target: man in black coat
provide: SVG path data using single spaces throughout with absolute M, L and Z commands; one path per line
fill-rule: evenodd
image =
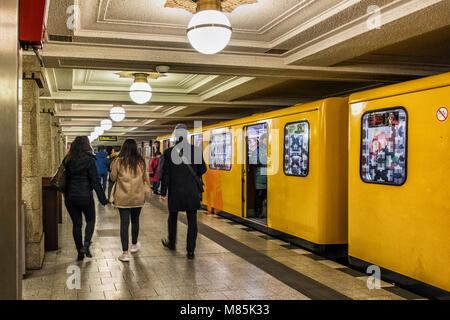
M 163 163 L 161 168 L 162 180 L 161 194 L 164 199 L 168 188 L 168 206 L 169 210 L 168 227 L 168 239 L 162 239 L 163 246 L 175 251 L 178 211 L 186 211 L 188 223 L 187 242 L 187 257 L 193 260 L 196 244 L 197 232 L 197 210 L 201 208 L 202 180 L 202 176 L 208 170 L 203 159 L 202 150 L 188 143 L 187 134 L 187 127 L 182 124 L 178 124 L 175 129 L 176 145 L 164 151 L 163 158 Z

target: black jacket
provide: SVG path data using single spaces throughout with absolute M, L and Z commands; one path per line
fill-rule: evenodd
M 169 211 L 178 211 L 195 210 L 200 209 L 201 203 L 200 205 L 199 190 L 196 181 L 185 164 L 175 164 L 172 160 L 171 154 L 174 147 L 172 147 L 164 151 L 162 167 L 162 186 L 161 193 L 164 197 L 168 188 L 168 203 Z M 202 156 L 202 164 L 194 164 L 194 151 L 202 153 L 201 149 L 190 145 L 191 149 L 191 162 L 195 173 L 201 178 L 204 173 L 208 170 Z
M 95 161 L 95 157 L 92 153 L 85 152 L 78 157 L 65 162 L 66 172 L 66 187 L 65 198 L 70 201 L 70 199 L 78 199 L 82 198 L 89 199 L 93 197 L 92 190 L 95 190 L 100 203 L 104 205 L 108 203 L 100 183 Z

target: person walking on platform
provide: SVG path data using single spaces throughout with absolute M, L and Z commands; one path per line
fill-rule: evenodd
M 63 161 L 66 171 L 66 185 L 64 194 L 65 200 L 65 205 L 73 223 L 73 236 L 76 247 L 78 251 L 78 261 L 83 260 L 85 255 L 88 257 L 92 257 L 91 253 L 89 249 L 95 225 L 95 204 L 92 190 L 96 190 L 95 191 L 99 200 L 102 205 L 107 205 L 107 200 L 101 186 L 95 162 L 95 158 L 88 137 L 82 136 L 78 136 L 73 142 L 67 155 Z M 84 246 L 82 239 L 82 214 L 84 214 L 86 222 Z
M 168 224 L 168 239 L 162 239 L 163 246 L 171 250 L 175 250 L 177 226 L 178 211 L 186 211 L 188 223 L 187 242 L 187 255 L 188 259 L 193 259 L 196 246 L 197 230 L 197 210 L 201 208 L 201 195 L 203 191 L 202 182 L 202 175 L 206 173 L 207 169 L 203 158 L 201 149 L 188 143 L 187 134 L 187 126 L 180 124 L 175 127 L 176 146 L 166 149 L 163 154 L 162 175 L 162 182 L 161 195 L 164 200 L 168 189 L 168 207 L 169 211 Z
M 266 217 L 264 208 L 266 204 L 267 200 L 267 134 L 260 135 L 259 141 L 260 141 L 252 156 L 256 163 L 255 182 L 256 193 L 255 198 L 255 210 L 256 218 L 262 218 Z
M 149 176 L 146 170 L 146 166 L 145 161 L 138 151 L 136 142 L 132 139 L 127 139 L 122 146 L 119 156 L 111 163 L 111 180 L 115 182 L 115 186 L 113 192 L 113 205 L 118 208 L 120 215 L 120 234 L 123 253 L 118 259 L 125 262 L 131 261 L 128 253 L 129 245 L 129 227 L 131 218 L 132 245 L 130 250 L 133 254 L 140 249 L 140 245 L 138 241 L 139 229 L 139 219 L 141 210 L 145 203 L 145 197 L 146 193 L 150 193 L 150 185 Z
M 111 172 L 111 163 L 116 159 L 119 154 L 120 150 L 120 147 L 114 147 L 112 150 L 108 160 L 108 171 Z M 111 180 L 111 176 L 109 173 L 108 186 L 108 202 L 110 202 L 112 189 L 114 184 L 115 183 Z
M 106 185 L 108 174 L 108 160 L 107 158 L 108 154 L 102 150 L 105 148 L 100 146 L 99 151 L 96 155 L 96 163 L 98 174 L 101 180 L 101 184 L 104 192 L 106 189 Z
M 160 182 L 158 172 L 159 160 L 161 156 L 161 152 L 157 151 L 155 155 L 151 160 L 149 167 L 150 174 L 152 186 L 153 193 L 155 194 L 159 194 L 159 190 Z

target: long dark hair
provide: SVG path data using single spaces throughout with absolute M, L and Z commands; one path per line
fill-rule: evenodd
M 135 174 L 138 166 L 145 168 L 145 162 L 143 158 L 139 153 L 137 149 L 137 145 L 135 140 L 131 139 L 127 139 L 122 146 L 119 156 L 121 163 L 124 167 L 129 169 Z
M 92 153 L 92 148 L 90 144 L 89 139 L 87 136 L 77 136 L 73 142 L 72 141 L 70 149 L 64 161 L 66 163 L 78 157 L 82 154 L 88 152 L 88 153 Z

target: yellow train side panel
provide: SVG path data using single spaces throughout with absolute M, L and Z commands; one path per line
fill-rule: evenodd
M 386 94 L 380 89 L 351 96 L 349 164 L 349 256 L 372 263 L 406 276 L 449 291 L 450 283 L 450 200 L 450 120 L 440 122 L 437 118 L 437 108 L 445 106 L 450 110 L 450 74 L 429 78 L 430 87 L 427 87 L 427 78 L 406 83 L 405 88 L 400 85 L 395 85 L 396 91 L 388 87 Z M 403 106 L 408 114 L 407 175 L 405 183 L 401 186 L 393 186 L 364 183 L 360 177 L 361 129 L 361 117 L 365 111 L 394 107 Z
M 276 174 L 268 176 L 268 223 L 269 227 L 317 244 L 347 244 L 347 152 L 348 98 L 334 98 L 307 104 L 302 106 L 305 111 L 294 114 L 272 119 L 273 128 L 279 131 L 278 144 L 280 151 L 278 157 L 279 169 Z M 309 174 L 305 177 L 289 176 L 284 173 L 283 165 L 284 129 L 287 123 L 307 120 L 310 126 L 309 163 Z
M 270 228 L 319 245 L 347 244 L 347 173 L 348 143 L 348 98 L 331 98 L 325 100 L 298 105 L 293 107 L 223 123 L 213 126 L 203 128 L 203 138 L 204 158 L 208 165 L 208 171 L 204 176 L 205 190 L 203 197 L 203 204 L 218 211 L 224 211 L 239 217 L 245 217 L 243 201 L 243 174 L 245 153 L 244 127 L 262 122 L 267 123 L 268 133 L 268 141 L 267 224 Z M 310 129 L 309 154 L 309 171 L 307 177 L 291 176 L 284 173 L 284 130 L 287 123 L 308 121 Z M 232 131 L 232 142 L 233 162 L 231 171 L 215 170 L 209 168 L 209 145 L 211 133 Z
M 241 177 L 242 165 L 238 164 L 237 160 L 238 154 L 238 147 L 242 145 L 242 131 L 238 130 L 231 130 L 234 128 L 228 128 L 223 132 L 230 132 L 232 135 L 232 156 L 233 162 L 230 171 L 211 169 L 209 165 L 209 146 L 211 134 L 214 134 L 214 130 L 207 130 L 203 132 L 203 137 L 204 157 L 208 167 L 208 171 L 203 177 L 205 185 L 205 191 L 203 195 L 203 203 L 209 208 L 207 209 L 214 208 L 216 212 L 220 211 L 224 211 L 238 216 L 242 216 L 242 198 Z

